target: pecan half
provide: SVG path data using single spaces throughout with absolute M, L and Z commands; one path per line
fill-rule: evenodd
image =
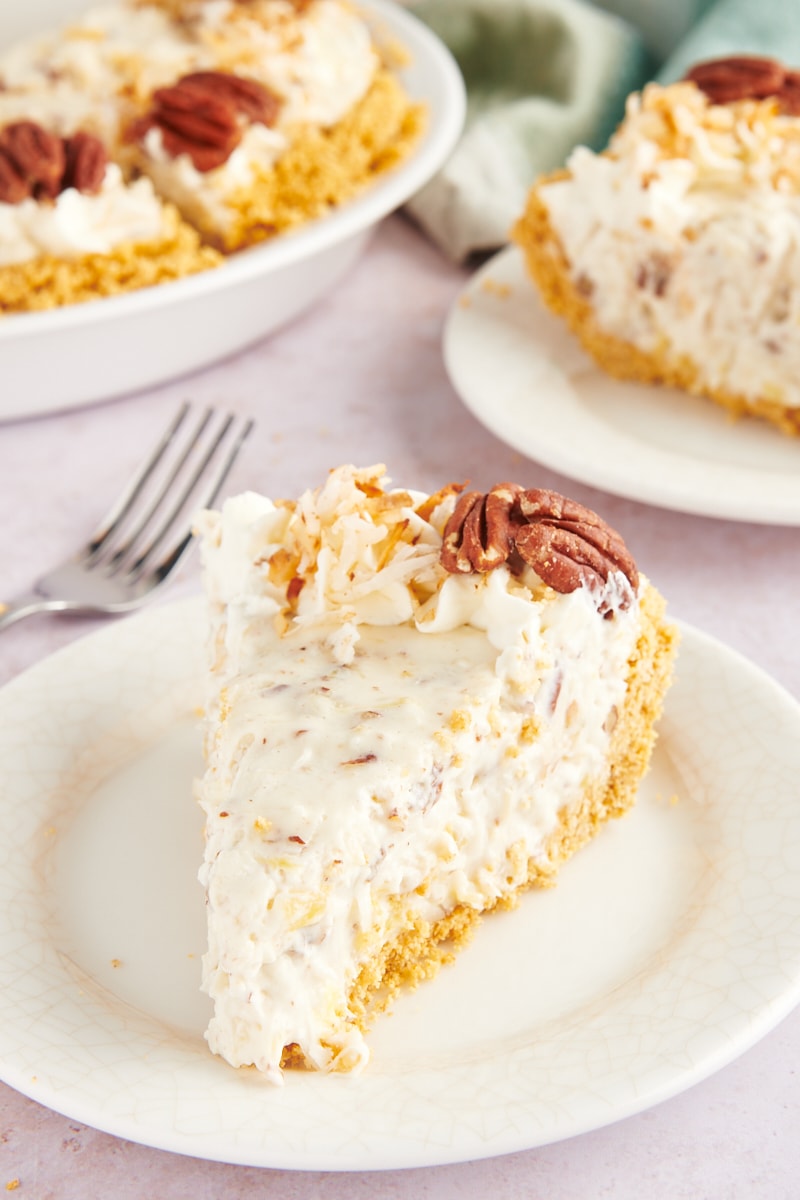
M 281 102 L 277 96 L 257 81 L 235 74 L 216 71 L 197 71 L 184 76 L 180 82 L 182 88 L 200 89 L 201 93 L 211 91 L 215 96 L 224 98 L 232 103 L 238 112 L 250 122 L 272 126 L 280 110 Z
M 606 586 L 612 573 L 621 573 L 628 582 L 631 594 L 621 596 L 621 607 L 627 607 L 638 588 L 638 572 L 634 561 L 620 535 L 592 510 L 555 492 L 543 489 L 524 489 L 518 485 L 506 483 L 494 486 L 489 493 L 471 492 L 461 496 L 444 531 L 440 563 L 449 574 L 487 572 L 506 562 L 512 571 L 518 573 L 526 565 L 532 568 L 543 582 L 558 592 L 568 593 L 583 585 L 597 594 L 599 611 L 607 614 L 611 608 Z
M 787 114 L 795 116 L 800 115 L 800 71 L 787 71 L 778 96 L 781 108 Z
M 62 139 L 46 130 L 35 122 L 26 120 L 12 123 L 4 127 L 0 135 L 0 147 L 11 162 L 19 175 L 27 182 L 31 194 L 38 198 L 42 197 L 53 198 L 59 194 L 65 163 L 65 153 Z
M 494 486 L 487 494 L 474 491 L 461 495 L 445 527 L 441 555 L 442 566 L 450 573 L 486 572 L 499 566 L 507 560 L 513 546 L 513 524 L 511 515 L 514 501 L 521 489 L 518 485 L 505 483 Z
M 727 104 L 746 99 L 761 99 L 775 97 L 784 111 L 794 114 L 800 113 L 800 77 L 797 72 L 789 71 L 775 59 L 752 55 L 736 55 L 697 63 L 687 73 L 685 78 L 701 89 L 713 104 Z
M 153 127 L 161 128 L 164 148 L 173 157 L 186 153 L 198 171 L 205 173 L 224 164 L 241 140 L 244 123 L 272 124 L 281 106 L 276 96 L 256 81 L 226 72 L 201 71 L 188 74 L 171 86 L 154 91 L 151 111 L 131 124 L 127 134 L 128 140 L 139 140 Z
M 152 123 L 161 127 L 164 147 L 172 157 L 187 153 L 198 171 L 206 172 L 225 163 L 242 137 L 235 106 L 226 97 L 217 97 L 208 88 L 184 87 L 180 83 L 172 87 L 158 89 L 154 94 L 155 106 L 152 115 Z
M 557 525 L 542 522 L 524 527 L 519 533 L 516 548 L 521 557 L 548 586 L 561 593 L 568 593 L 583 585 L 595 591 L 607 584 L 609 573 L 618 566 L 587 538 L 580 529 L 567 529 Z
M 7 125 L 0 132 L 0 203 L 16 204 L 32 196 L 37 200 L 54 199 L 66 188 L 72 187 L 84 193 L 95 194 L 101 189 L 108 160 L 104 144 L 94 135 L 80 131 L 67 138 L 62 138 L 49 132 L 35 122 L 22 121 Z
M 554 527 L 585 544 L 587 561 L 594 561 L 593 551 L 600 555 L 606 566 L 597 570 L 605 580 L 611 570 L 622 572 L 635 592 L 638 587 L 638 571 L 621 535 L 592 510 L 576 501 L 564 497 L 557 493 L 541 489 L 531 489 L 522 492 L 519 498 L 519 506 L 526 523 L 518 532 L 515 546 L 524 559 L 524 545 L 532 526 L 543 525 Z
M 28 181 L 22 176 L 9 156 L 0 147 L 0 203 L 15 205 L 30 197 L 31 191 Z
M 72 187 L 85 194 L 96 194 L 100 191 L 105 175 L 108 160 L 106 150 L 100 139 L 84 131 L 80 131 L 64 141 L 66 162 L 62 183 L 64 189 Z

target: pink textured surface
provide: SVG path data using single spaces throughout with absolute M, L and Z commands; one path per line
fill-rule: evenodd
M 672 612 L 741 651 L 800 698 L 800 642 L 796 634 L 796 599 L 800 585 L 800 531 L 680 515 L 600 493 L 529 462 L 492 437 L 463 409 L 444 372 L 439 348 L 443 318 L 467 276 L 450 266 L 399 217 L 381 227 L 367 255 L 337 292 L 295 325 L 227 363 L 155 391 L 83 410 L 0 427 L 0 473 L 2 593 L 11 596 L 75 546 L 181 399 L 219 403 L 258 417 L 258 427 L 230 483 L 232 491 L 250 487 L 277 495 L 294 495 L 340 462 L 385 462 L 397 483 L 430 490 L 455 477 L 485 488 L 503 478 L 564 491 L 602 511 L 634 548 L 640 565 L 669 598 Z M 800 1104 L 800 1013 L 796 1012 L 756 1047 L 712 1078 L 653 1110 L 577 1139 L 510 1157 L 430 1170 L 344 1175 L 266 1171 L 187 1159 L 124 1142 L 60 1117 L 0 1085 L 0 1190 L 19 1179 L 14 1195 L 46 1200 L 78 1196 L 237 1198 L 381 1197 L 544 1197 L 555 1200 L 744 1196 L 780 1200 L 796 1196 L 800 1151 L 796 1135 Z M 92 621 L 44 618 L 27 621 L 0 634 L 0 684 L 95 625 Z M 197 562 L 192 559 L 166 598 L 198 591 Z

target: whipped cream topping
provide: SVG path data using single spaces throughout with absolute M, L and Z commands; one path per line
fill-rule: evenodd
M 483 576 L 448 577 L 438 564 L 442 530 L 454 500 L 385 489 L 382 468 L 339 468 L 319 490 L 288 506 L 248 493 L 199 518 L 211 618 L 212 692 L 207 730 L 207 771 L 197 793 L 207 818 L 205 863 L 201 875 L 208 899 L 209 949 L 204 961 L 204 987 L 216 1002 L 207 1036 L 211 1048 L 235 1065 L 253 1064 L 278 1083 L 283 1048 L 293 1043 L 319 1069 L 358 1070 L 369 1054 L 348 998 L 361 967 L 413 919 L 433 923 L 461 904 L 481 911 L 522 883 L 564 808 L 606 777 L 609 736 L 625 694 L 628 663 L 640 625 L 637 605 L 604 620 L 587 588 L 563 596 L 511 575 L 505 566 Z
M 164 233 L 164 209 L 149 180 L 140 179 L 129 185 L 124 184 L 120 170 L 115 164 L 108 164 L 101 191 L 95 195 L 82 193 L 73 188 L 65 189 L 54 201 L 40 202 L 32 198 L 15 205 L 0 203 L 0 266 L 24 262 L 46 254 L 67 260 L 89 254 L 106 254 L 124 243 L 153 242 Z
M 674 357 L 687 356 L 699 370 L 702 385 L 755 399 L 762 397 L 790 406 L 800 405 L 800 344 L 795 334 L 800 320 L 800 289 L 796 286 L 800 247 L 800 120 L 779 112 L 775 101 L 742 101 L 726 106 L 711 104 L 693 84 L 683 83 L 664 88 L 654 84 L 629 99 L 626 118 L 603 156 L 579 147 L 568 162 L 571 177 L 542 186 L 541 195 L 580 289 L 589 296 L 600 328 L 649 352 L 667 346 Z

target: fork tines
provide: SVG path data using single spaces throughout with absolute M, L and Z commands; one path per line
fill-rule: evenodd
M 182 405 L 147 458 L 140 466 L 90 540 L 81 559 L 84 566 L 94 568 L 109 576 L 124 576 L 131 584 L 145 572 L 162 578 L 171 572 L 192 542 L 191 521 L 196 511 L 213 504 L 243 443 L 253 427 L 252 420 L 209 408 L 199 413 L 188 401 Z

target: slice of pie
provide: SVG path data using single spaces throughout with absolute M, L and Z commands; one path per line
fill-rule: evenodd
M 432 496 L 387 489 L 384 468 L 341 467 L 294 503 L 246 493 L 199 518 L 211 618 L 211 682 L 205 741 L 207 769 L 197 789 L 206 820 L 205 884 L 209 939 L 202 984 L 216 1005 L 207 1036 L 211 1048 L 237 1067 L 252 1064 L 276 1082 L 287 1065 L 324 1070 L 355 1071 L 369 1058 L 364 1029 L 402 986 L 429 977 L 471 933 L 481 914 L 513 904 L 524 889 L 551 883 L 561 863 L 596 833 L 603 822 L 630 809 L 649 759 L 677 640 L 657 591 L 640 575 L 620 536 L 584 506 L 549 491 L 501 483 L 485 494 L 450 485 Z
M 732 411 L 764 417 L 789 434 L 800 434 L 800 238 L 800 72 L 789 71 L 771 59 L 743 56 L 698 64 L 684 81 L 665 87 L 653 84 L 629 98 L 625 119 L 603 155 L 581 147 L 572 154 L 566 170 L 539 180 L 513 233 L 546 304 L 564 318 L 599 365 L 613 376 L 671 385 L 711 398 Z

